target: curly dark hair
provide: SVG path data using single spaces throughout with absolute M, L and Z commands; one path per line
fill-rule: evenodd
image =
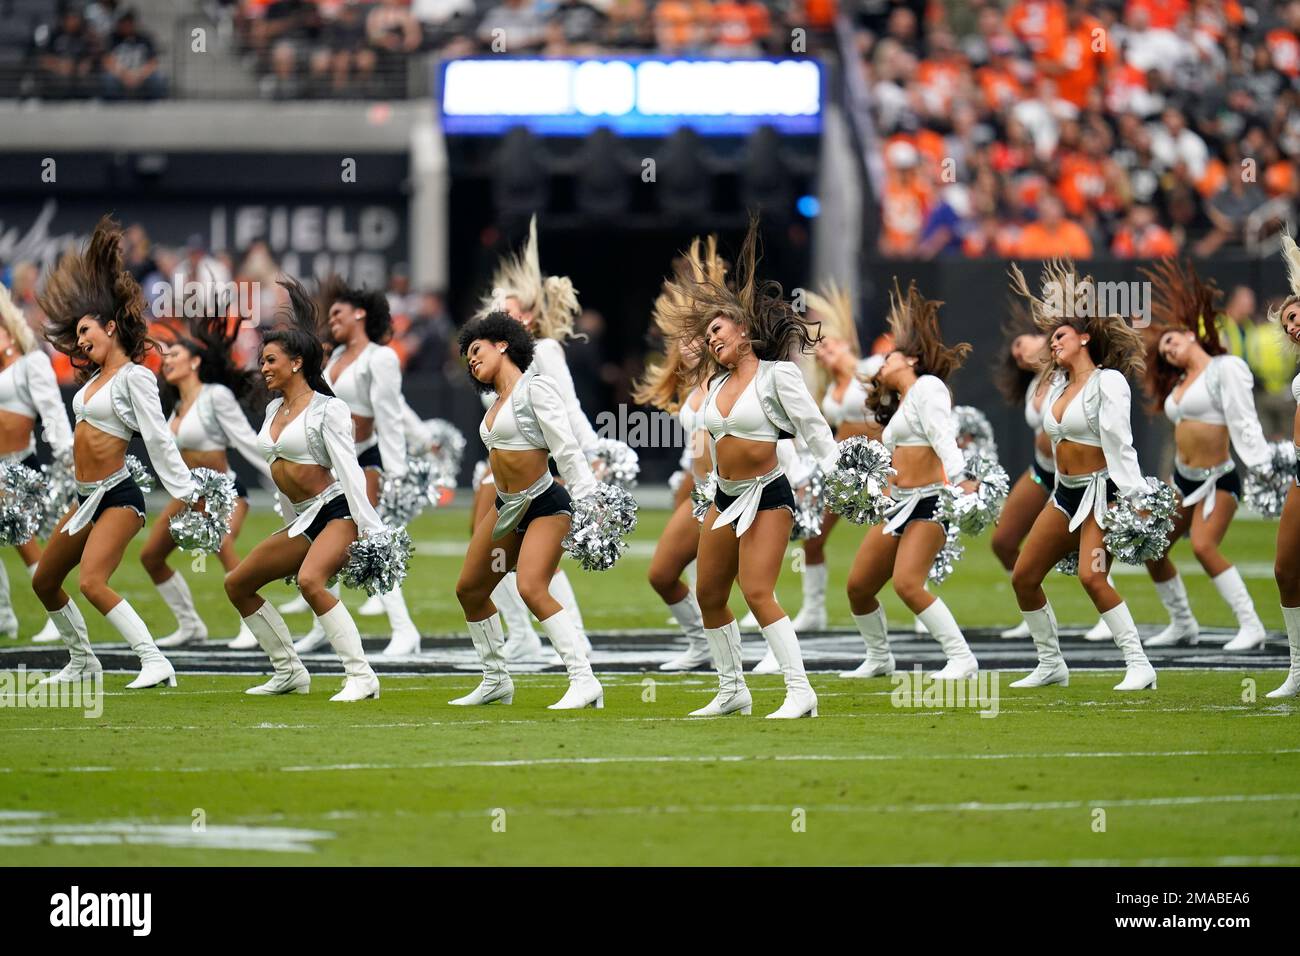
M 327 316 L 333 303 L 342 302 L 365 312 L 365 328 L 367 336 L 373 343 L 384 344 L 392 335 L 393 323 L 388 300 L 383 291 L 375 291 L 348 286 L 340 276 L 333 274 L 322 282 L 319 295 L 320 315 Z
M 902 291 L 895 276 L 890 296 L 889 327 L 894 339 L 893 350 L 918 361 L 914 367 L 917 376 L 933 375 L 946 383 L 948 378 L 963 365 L 973 348 L 970 343 L 963 342 L 950 347 L 944 344 L 939 326 L 940 301 L 924 299 L 914 281 L 910 282 L 906 294 Z M 869 392 L 866 404 L 879 425 L 887 424 L 901 405 L 895 391 L 878 382 Z
M 335 395 L 322 376 L 324 351 L 318 335 L 319 323 L 319 310 L 315 300 L 303 285 L 293 278 L 285 277 L 278 282 L 288 293 L 290 301 L 288 307 L 280 310 L 278 317 L 284 320 L 279 326 L 264 334 L 262 347 L 275 343 L 292 359 L 301 359 L 303 376 L 314 391 L 330 396 Z
M 219 303 L 217 314 L 188 319 L 187 325 L 188 335 L 173 335 L 168 340 L 169 345 L 183 348 L 192 356 L 199 357 L 200 363 L 197 373 L 201 383 L 220 384 L 229 388 L 238 400 L 255 411 L 265 406 L 266 395 L 262 377 L 255 369 L 240 369 L 233 361 L 233 345 L 239 334 L 241 325 L 238 318 L 229 316 L 227 309 Z M 172 401 L 176 399 L 175 388 L 163 382 L 162 387 L 165 397 Z
M 505 356 L 522 372 L 527 370 L 532 364 L 535 348 L 535 339 L 525 326 L 511 318 L 507 313 L 498 311 L 470 320 L 460 331 L 458 338 L 459 355 L 465 357 L 473 341 L 486 340 L 494 343 L 503 341 L 506 345 Z M 491 383 L 481 382 L 470 373 L 470 379 L 481 393 L 493 391 Z
M 1159 344 L 1165 333 L 1172 331 L 1192 332 L 1201 348 L 1210 356 L 1223 354 L 1226 350 L 1219 337 L 1215 320 L 1221 293 L 1212 279 L 1202 279 L 1188 261 L 1181 266 L 1175 259 L 1164 259 L 1141 272 L 1152 282 L 1152 323 L 1144 332 L 1146 351 L 1145 387 L 1151 411 L 1160 411 L 1166 398 L 1185 374 L 1185 370 L 1171 365 L 1160 352 Z
M 145 301 L 140 286 L 124 265 L 121 245 L 122 227 L 107 214 L 99 221 L 84 249 L 67 251 L 47 276 L 43 290 L 37 297 L 37 303 L 46 317 L 44 337 L 57 350 L 69 356 L 79 381 L 86 381 L 97 369 L 77 345 L 77 325 L 83 317 L 91 316 L 105 328 L 110 321 L 115 323 L 115 336 L 120 347 L 132 362 L 141 363 L 149 350 L 158 346 L 148 335 L 148 324 L 144 316 Z

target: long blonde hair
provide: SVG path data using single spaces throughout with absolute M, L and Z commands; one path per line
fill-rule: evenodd
M 822 337 L 828 339 L 838 339 L 846 343 L 855 359 L 861 359 L 861 346 L 853 314 L 852 298 L 847 289 L 842 288 L 833 280 L 828 280 L 815 291 L 805 291 L 805 302 L 810 312 L 815 312 L 820 318 Z M 818 362 L 814 373 L 815 383 L 814 395 L 820 396 L 831 383 L 832 375 Z
M 38 344 L 35 335 L 22 312 L 12 298 L 8 288 L 0 282 L 0 321 L 22 354 L 26 354 L 37 348 Z
M 536 214 L 530 218 L 528 238 L 521 249 L 502 258 L 493 277 L 491 293 L 481 298 L 479 311 L 473 317 L 480 318 L 503 309 L 504 299 L 515 297 L 523 310 L 533 313 L 529 328 L 536 339 L 547 338 L 562 342 L 568 339 L 580 337 L 574 330 L 575 321 L 581 310 L 572 280 L 565 276 L 543 276 L 539 258 Z
M 1077 332 L 1090 336 L 1086 348 L 1095 366 L 1114 369 L 1131 378 L 1141 377 L 1145 370 L 1145 344 L 1140 333 L 1130 325 L 1128 320 L 1118 315 L 1102 316 L 1079 316 L 1064 314 L 1072 310 L 1055 310 L 1044 300 L 1030 291 L 1026 278 L 1015 263 L 1010 266 L 1013 291 L 1025 299 L 1031 310 L 1036 326 L 1050 337 L 1057 328 L 1068 325 Z M 1078 289 L 1096 285 L 1092 275 L 1079 276 L 1071 259 L 1053 259 L 1044 266 L 1041 288 L 1045 291 L 1049 286 Z M 1048 348 L 1040 360 L 1040 371 L 1048 374 L 1053 367 L 1054 361 Z
M 1287 270 L 1288 283 L 1291 293 L 1278 305 L 1268 311 L 1268 319 L 1280 327 L 1283 314 L 1291 305 L 1300 305 L 1300 249 L 1288 232 L 1284 232 L 1281 239 L 1283 257 Z M 1296 346 L 1290 336 L 1282 336 L 1294 350 Z
M 702 242 L 699 236 L 694 238 L 687 250 L 673 263 L 673 275 L 666 279 L 652 309 L 652 321 L 663 336 L 666 344 L 666 352 L 663 361 L 650 365 L 632 390 L 632 397 L 637 403 L 659 408 L 675 414 L 691 391 L 684 380 L 689 368 L 683 355 L 683 342 L 674 336 L 670 316 L 674 310 L 687 305 L 682 299 L 687 288 L 697 281 L 725 283 L 727 268 L 725 261 L 717 254 L 717 235 L 710 235 Z M 680 276 L 682 281 L 674 282 L 674 278 Z

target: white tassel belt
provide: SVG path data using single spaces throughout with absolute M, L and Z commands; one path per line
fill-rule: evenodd
M 310 526 L 324 507 L 333 500 L 343 494 L 341 484 L 336 481 L 327 487 L 316 496 L 299 502 L 291 502 L 296 517 L 287 527 L 287 536 L 291 538 L 304 533 Z
M 1066 475 L 1058 471 L 1056 477 L 1057 486 L 1073 489 L 1082 488 L 1086 489 L 1078 506 L 1069 523 L 1069 530 L 1073 532 L 1080 527 L 1091 512 L 1099 527 L 1103 528 L 1108 508 L 1107 493 L 1108 468 L 1094 472 L 1081 475 Z
M 764 475 L 741 479 L 726 479 L 714 472 L 718 491 L 735 499 L 718 516 L 711 529 L 717 529 L 725 525 L 734 523 L 737 538 L 741 537 L 751 526 L 758 512 L 763 492 L 766 487 L 784 475 L 783 468 L 779 464 Z
M 518 492 L 506 492 L 498 487 L 497 495 L 503 503 L 498 510 L 498 517 L 493 528 L 492 539 L 497 540 L 515 529 L 533 501 L 548 491 L 554 483 L 554 478 L 548 471 L 527 488 Z
M 885 513 L 886 523 L 882 529 L 883 533 L 892 535 L 908 521 L 922 500 L 931 497 L 936 497 L 945 486 L 945 482 L 936 482 L 928 485 L 891 489 L 892 496 L 896 503 Z
M 71 518 L 63 527 L 63 532 L 73 537 L 90 524 L 96 510 L 106 495 L 108 491 L 131 478 L 130 469 L 125 465 L 119 470 L 96 482 L 76 482 L 78 493 L 85 498 Z
M 1194 506 L 1198 503 L 1204 501 L 1203 516 L 1208 519 L 1214 509 L 1217 496 L 1213 493 L 1218 479 L 1222 476 L 1235 471 L 1235 463 L 1230 459 L 1210 468 L 1193 468 L 1185 465 L 1179 460 L 1175 458 L 1175 469 L 1177 474 L 1187 480 L 1200 482 L 1199 486 L 1181 500 L 1184 506 Z

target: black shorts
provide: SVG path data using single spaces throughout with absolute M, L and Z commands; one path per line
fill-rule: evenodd
M 374 445 L 358 454 L 358 463 L 363 470 L 372 470 L 382 471 L 382 459 L 378 445 Z
M 128 478 L 106 492 L 92 515 L 92 523 L 100 517 L 105 510 L 116 507 L 124 507 L 133 509 L 143 520 L 146 516 L 145 503 L 143 493 L 133 480 Z M 84 503 L 89 496 L 85 496 L 78 494 L 78 503 Z
M 1031 466 L 1032 479 L 1050 493 L 1055 483 L 1055 472 L 1045 468 L 1035 459 Z
M 237 498 L 246 499 L 248 498 L 249 494 L 247 487 L 240 478 L 236 477 L 234 479 L 234 487 Z
M 1215 482 L 1215 489 L 1227 492 L 1235 499 L 1240 500 L 1242 489 L 1241 479 L 1239 474 L 1235 469 L 1218 477 Z M 1203 482 L 1198 480 L 1186 478 L 1175 470 L 1172 481 L 1182 497 L 1186 497 L 1198 488 Z
M 1060 510 L 1068 517 L 1073 517 L 1082 501 L 1088 485 L 1075 488 L 1069 488 L 1062 485 L 1056 487 L 1052 494 L 1051 503 Z M 1106 498 L 1108 504 L 1114 501 L 1117 491 L 1117 487 L 1111 479 L 1107 478 L 1106 485 Z
M 782 475 L 763 488 L 760 498 L 758 507 L 758 511 L 786 508 L 793 515 L 797 512 L 792 489 L 786 476 Z M 718 489 L 715 493 L 714 503 L 720 514 L 736 500 L 736 496 L 728 495 Z
M 913 511 L 908 517 L 895 531 L 890 533 L 894 536 L 901 536 L 906 529 L 908 525 L 916 521 L 929 521 L 939 524 L 942 528 L 942 523 L 936 515 L 939 502 L 939 494 L 926 495 L 918 501 Z
M 21 465 L 39 473 L 41 466 L 35 454 L 30 454 L 19 462 Z
M 573 512 L 571 495 L 563 486 L 553 482 L 546 491 L 531 502 L 514 529 L 518 533 L 522 534 L 534 519 L 562 514 L 571 516 Z M 503 501 L 499 496 L 494 500 L 498 510 L 504 505 Z
M 345 495 L 339 494 L 323 506 L 311 523 L 303 533 L 308 540 L 313 541 L 325 528 L 330 521 L 341 519 L 351 519 L 350 509 Z

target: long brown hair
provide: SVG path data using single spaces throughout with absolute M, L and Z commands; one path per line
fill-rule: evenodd
M 1021 367 L 1012 354 L 1012 347 L 1016 340 L 1023 336 L 1039 336 L 1043 334 L 1036 324 L 1029 304 L 1020 299 L 1012 299 L 1009 304 L 1008 318 L 1003 325 L 1003 347 L 1000 355 L 992 367 L 994 383 L 1007 403 L 1014 406 L 1021 404 L 1031 383 L 1042 374 L 1035 366 L 1027 369 Z
M 650 365 L 634 386 L 632 396 L 635 402 L 664 410 L 675 414 L 690 392 L 684 382 L 688 369 L 682 350 L 684 342 L 673 337 L 673 326 L 669 316 L 675 306 L 682 305 L 680 298 L 695 282 L 708 280 L 725 284 L 727 265 L 717 253 L 717 236 L 709 235 L 702 243 L 699 237 L 693 239 L 687 251 L 677 258 L 673 265 L 673 275 L 665 280 L 653 307 L 652 320 L 666 342 L 666 352 L 663 361 Z
M 939 326 L 939 311 L 942 301 L 924 299 L 914 281 L 910 281 L 906 294 L 902 291 L 895 276 L 890 294 L 890 308 L 888 323 L 894 342 L 893 350 L 916 360 L 915 371 L 918 377 L 928 374 L 945 381 L 962 366 L 972 350 L 972 345 L 966 341 L 950 347 L 944 344 Z M 877 376 L 874 387 L 869 390 L 866 404 L 879 424 L 887 424 L 899 407 L 896 391 L 884 385 Z
M 37 297 L 37 303 L 46 317 L 44 337 L 57 350 L 69 356 L 79 382 L 88 379 L 96 369 L 77 344 L 77 326 L 82 317 L 91 316 L 103 326 L 113 320 L 116 324 L 116 340 L 131 362 L 141 362 L 149 350 L 158 346 L 148 335 L 148 324 L 144 316 L 144 298 L 140 287 L 130 272 L 124 268 L 120 224 L 105 215 L 97 224 L 84 248 L 66 252 L 47 275 L 43 290 Z
M 1086 348 L 1095 366 L 1114 369 L 1131 378 L 1142 376 L 1145 370 L 1145 345 L 1141 335 L 1122 316 L 1081 316 L 1066 314 L 1073 310 L 1056 310 L 1031 291 L 1021 270 L 1013 263 L 1010 268 L 1013 288 L 1030 306 L 1036 326 L 1050 337 L 1058 327 L 1069 326 L 1079 334 L 1090 336 Z M 1079 277 L 1071 259 L 1054 259 L 1044 267 L 1042 286 L 1079 289 L 1096 284 L 1091 275 Z M 1040 371 L 1049 372 L 1055 363 L 1047 350 L 1041 360 Z
M 669 281 L 672 295 L 661 297 L 667 337 L 679 347 L 705 340 L 710 323 L 720 315 L 738 324 L 745 330 L 754 354 L 761 360 L 776 361 L 792 359 L 796 353 L 809 353 L 820 339 L 819 324 L 802 316 L 785 300 L 779 282 L 757 278 L 757 265 L 761 259 L 758 217 L 751 216 L 749 228 L 735 265 L 734 286 L 715 276 L 691 277 L 678 273 Z M 682 380 L 686 392 L 726 370 L 706 348 L 700 362 L 692 369 L 683 371 Z
M 1198 344 L 1211 356 L 1223 354 L 1226 350 L 1219 338 L 1215 322 L 1221 292 L 1212 280 L 1202 279 L 1195 271 L 1190 261 L 1180 264 L 1176 259 L 1166 258 L 1141 271 L 1152 283 L 1152 324 L 1145 330 L 1146 352 L 1145 388 L 1151 408 L 1157 411 L 1185 373 L 1184 369 L 1173 366 L 1161 355 L 1159 345 L 1164 334 L 1171 331 L 1193 332 Z

